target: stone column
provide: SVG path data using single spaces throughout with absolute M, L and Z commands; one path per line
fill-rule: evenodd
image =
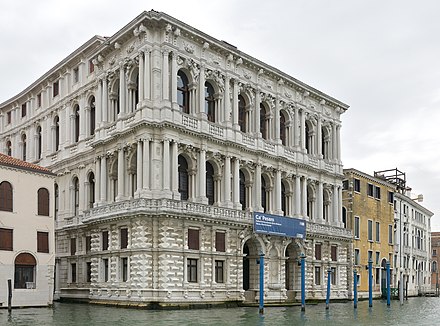
M 338 193 L 337 208 L 337 221 L 339 226 L 342 227 L 343 227 L 342 214 L 342 187 L 340 186 L 336 189 L 338 189 Z
M 150 175 L 151 171 L 150 166 L 150 140 L 144 138 L 143 143 L 143 165 L 142 163 L 143 170 L 143 174 L 142 172 L 143 179 L 142 183 L 143 187 L 144 190 L 149 191 L 150 189 Z
M 90 124 L 90 120 L 91 110 L 89 106 L 86 106 L 84 109 L 84 117 L 81 117 L 81 114 L 80 117 L 80 121 L 85 121 L 84 126 L 84 133 L 85 137 L 89 136 L 91 133 Z
M 341 160 L 341 149 L 340 134 L 340 130 L 341 126 L 339 124 L 336 128 L 336 141 L 337 145 L 336 146 L 337 150 L 337 154 L 336 156 L 338 161 L 340 162 Z
M 95 179 L 95 200 L 94 207 L 98 206 L 100 204 L 101 200 L 100 195 L 101 197 L 101 160 L 100 156 L 97 156 L 95 159 L 95 175 L 94 173 Z
M 144 72 L 144 93 L 145 99 L 151 99 L 151 75 L 150 55 L 150 51 L 149 49 L 145 49 L 144 56 L 144 61 L 145 65 Z
M 260 131 L 261 128 L 260 123 L 260 110 L 261 98 L 260 89 L 258 88 L 255 90 L 256 94 L 255 99 L 254 120 L 254 124 L 253 128 L 254 132 L 257 137 L 261 137 L 262 135 Z M 252 131 L 252 126 L 251 129 Z
M 320 117 L 318 117 L 317 122 L 317 138 L 316 145 L 317 143 L 317 148 L 315 153 L 320 157 L 322 158 L 324 154 L 322 150 L 322 145 L 323 147 L 322 140 L 322 122 Z
M 230 114 L 231 110 L 230 105 L 230 77 L 226 73 L 225 80 L 224 99 L 224 123 L 228 126 L 230 127 L 231 125 L 231 118 Z
M 108 93 L 107 76 L 104 76 L 103 80 L 102 81 L 102 122 L 107 122 L 108 120 Z
M 274 121 L 275 121 L 274 125 L 275 131 L 274 133 L 275 137 L 274 137 L 277 142 L 281 144 L 280 133 L 280 102 L 277 98 L 276 100 L 275 103 L 275 108 Z M 289 141 L 288 134 L 286 131 L 286 144 L 289 145 Z M 285 121 L 286 125 L 286 130 L 288 121 Z
M 294 214 L 296 216 L 298 216 L 302 214 L 301 207 L 301 179 L 299 175 L 296 175 L 295 178 L 295 183 L 294 202 L 295 203 Z
M 83 140 L 85 138 L 86 132 L 86 119 L 85 104 L 85 100 L 84 96 L 82 96 L 79 101 L 79 141 Z
M 143 188 L 143 164 L 142 166 L 143 158 L 143 142 L 140 140 L 138 140 L 137 144 L 137 148 L 136 159 L 137 157 L 136 176 L 137 180 L 135 196 L 137 197 L 140 196 L 140 193 Z
M 261 185 L 261 165 L 257 164 L 255 168 L 255 173 L 254 188 L 255 186 L 254 193 L 255 193 L 254 198 L 254 211 L 261 212 L 263 211 L 262 203 L 261 202 L 262 197 L 261 190 L 262 192 Z
M 199 197 L 199 201 L 203 203 L 207 203 L 206 190 L 206 151 L 202 148 L 199 153 L 198 171 L 199 187 L 199 192 L 198 190 Z
M 123 116 L 125 114 L 126 110 L 126 86 L 125 69 L 123 65 L 123 64 L 120 65 L 119 74 L 119 116 Z
M 202 65 L 200 65 L 199 81 L 199 85 L 198 89 L 199 93 L 199 103 L 198 114 L 199 118 L 206 117 L 205 106 L 205 67 Z
M 302 200 L 301 215 L 305 218 L 307 219 L 307 206 L 308 202 L 307 193 L 307 179 L 306 177 L 302 177 Z
M 240 180 L 239 176 L 240 170 L 240 162 L 238 158 L 234 158 L 233 169 L 233 202 L 234 208 L 239 209 L 243 209 L 245 208 L 241 207 L 240 200 Z
M 233 82 L 233 91 L 232 110 L 232 123 L 235 129 L 239 130 L 240 128 L 238 124 L 238 114 L 239 116 L 238 107 L 238 94 L 239 96 L 238 88 L 239 88 L 237 79 L 234 79 Z
M 300 117 L 301 122 L 300 127 L 301 131 L 300 136 L 300 142 L 301 148 L 304 152 L 306 148 L 307 137 L 306 133 L 305 118 L 305 114 L 304 110 L 300 110 L 301 118 Z
M 162 62 L 163 63 L 162 80 L 163 100 L 169 100 L 169 58 L 168 60 L 169 51 L 164 49 L 162 53 L 163 57 Z
M 95 132 L 96 134 L 96 130 L 100 128 L 102 123 L 102 79 L 99 79 L 98 81 L 97 94 L 96 92 L 95 103 L 95 112 L 96 116 L 95 125 Z
M 224 205 L 227 207 L 232 207 L 231 196 L 231 158 L 230 156 L 226 156 L 224 160 L 225 164 L 224 165 L 224 192 L 223 190 L 224 196 L 224 201 L 225 199 Z
M 168 139 L 164 139 L 163 142 L 163 170 L 162 168 L 163 176 L 162 175 L 163 182 L 163 190 L 167 192 L 170 190 L 170 140 Z
M 174 140 L 171 144 L 171 189 L 173 193 L 173 197 L 176 199 L 180 199 L 180 195 L 178 189 L 178 180 L 179 176 L 178 171 L 178 143 Z
M 317 215 L 317 219 L 316 219 L 318 223 L 323 223 L 323 183 L 320 181 L 318 181 L 318 185 L 317 204 L 317 211 L 316 209 Z
M 338 223 L 338 206 L 339 202 L 338 197 L 338 189 L 337 185 L 333 185 L 333 198 L 332 202 L 333 212 L 331 222 L 332 225 L 339 226 Z
M 282 208 L 282 201 L 281 182 L 282 184 L 281 176 L 281 172 L 280 170 L 276 170 L 275 173 L 275 202 L 275 206 L 274 208 L 275 214 L 282 215 L 283 215 Z
M 144 54 L 143 50 L 140 50 L 139 53 L 138 57 L 139 59 L 139 81 L 138 90 L 139 98 L 139 102 L 142 102 L 144 99 L 145 98 L 144 93 L 144 84 L 145 80 L 144 75 L 145 77 L 144 66 Z
M 172 103 L 177 103 L 177 54 L 174 50 L 172 53 L 171 51 L 171 99 Z
M 118 149 L 118 177 L 117 181 L 118 185 L 118 192 L 117 196 L 116 201 L 120 201 L 124 199 L 125 179 L 125 165 L 124 150 L 123 146 Z

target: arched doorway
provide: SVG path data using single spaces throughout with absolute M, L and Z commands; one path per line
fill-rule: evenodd
M 382 259 L 381 264 L 381 291 L 382 295 L 385 293 L 386 296 L 386 291 L 387 287 L 386 278 L 387 273 L 386 268 L 386 259 Z
M 285 262 L 285 287 L 287 291 L 288 300 L 292 300 L 295 299 L 296 295 L 300 290 L 301 280 L 301 268 L 299 264 L 300 249 L 296 243 L 292 242 L 286 247 L 285 254 L 286 259 Z
M 14 288 L 17 289 L 35 288 L 35 281 L 36 277 L 35 272 L 36 261 L 33 255 L 26 253 L 21 253 L 15 258 Z
M 243 289 L 245 292 L 245 301 L 250 302 L 256 302 L 256 294 L 259 289 L 259 255 L 262 250 L 259 242 L 255 238 L 251 238 L 246 241 L 243 247 Z

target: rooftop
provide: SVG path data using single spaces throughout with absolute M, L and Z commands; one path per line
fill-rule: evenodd
M 0 153 L 0 166 L 4 166 L 11 167 L 23 170 L 30 171 L 47 174 L 54 175 L 56 175 L 50 171 L 50 170 L 44 167 L 24 161 L 4 154 Z

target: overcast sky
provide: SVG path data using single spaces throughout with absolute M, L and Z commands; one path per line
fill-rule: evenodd
M 370 174 L 379 170 L 398 168 L 406 173 L 407 184 L 413 189 L 414 194 L 424 194 L 423 205 L 435 214 L 432 221 L 432 230 L 440 231 L 440 207 L 437 188 L 440 178 L 440 153 L 436 134 L 439 130 L 440 108 L 440 1 L 326 0 L 266 0 L 170 1 L 62 0 L 0 1 L 0 103 L 19 93 L 94 35 L 111 36 L 145 10 L 162 11 L 220 40 L 224 40 L 236 46 L 241 50 L 273 66 L 323 92 L 350 105 L 349 109 L 342 117 L 342 157 L 345 168 L 354 168 Z

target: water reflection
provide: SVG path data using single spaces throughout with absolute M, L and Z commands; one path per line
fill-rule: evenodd
M 331 303 L 329 311 L 325 309 L 325 303 L 307 306 L 305 312 L 301 312 L 301 306 L 289 307 L 266 307 L 264 316 L 259 316 L 258 307 L 252 308 L 246 308 L 195 310 L 154 311 L 149 310 L 131 309 L 81 304 L 56 303 L 53 308 L 40 308 L 14 309 L 10 315 L 6 309 L 0 310 L 0 325 L 20 325 L 45 326 L 60 325 L 65 326 L 88 325 L 103 325 L 108 326 L 127 325 L 204 325 L 259 325 L 263 326 L 270 325 L 336 325 L 340 326 L 352 325 L 437 325 L 440 318 L 440 312 L 437 308 L 440 303 L 440 298 L 411 298 L 401 307 L 398 301 L 392 301 L 391 306 L 387 306 L 385 301 L 375 301 L 372 308 L 368 307 L 368 301 L 362 301 L 358 303 L 358 308 L 354 310 L 352 302 L 344 303 Z

